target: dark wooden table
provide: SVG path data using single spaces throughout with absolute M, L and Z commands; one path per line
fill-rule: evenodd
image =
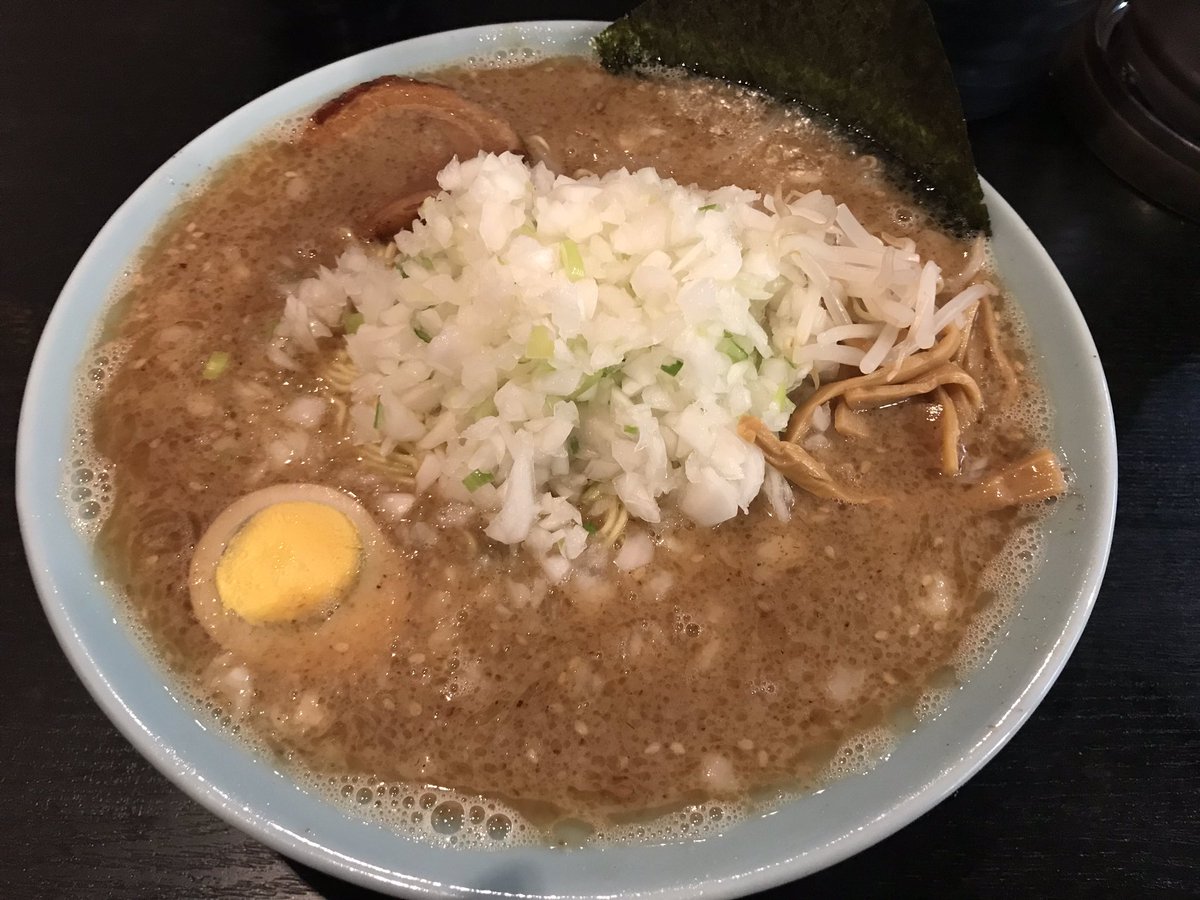
M 1066 277 L 1093 330 L 1109 379 L 1117 418 L 1121 468 L 1120 506 L 1112 559 L 1092 621 L 1058 684 L 1019 735 L 973 780 L 931 813 L 882 844 L 804 882 L 814 896 L 1143 895 L 1149 893 L 1200 893 L 1200 455 L 1194 423 L 1200 422 L 1200 227 L 1162 210 L 1117 180 L 1070 132 L 1048 87 L 1015 110 L 971 128 L 980 169 L 1034 230 Z M 8 0 L 0 3 L 0 302 L 5 329 L 0 358 L 1 447 L 10 473 L 24 378 L 42 325 L 71 267 L 104 221 L 149 173 L 195 134 L 267 89 L 344 55 L 414 35 L 481 22 L 544 18 L 611 18 L 627 5 L 619 2 L 494 2 L 476 11 L 458 4 L 320 0 L 123 0 L 65 4 Z M 0 897 L 217 897 L 349 896 L 363 893 L 287 860 L 235 831 L 178 792 L 131 749 L 90 700 L 56 645 L 34 593 L 19 540 L 11 482 L 5 481 L 0 557 L 0 686 Z

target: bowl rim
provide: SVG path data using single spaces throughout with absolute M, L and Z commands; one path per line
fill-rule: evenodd
M 645 887 L 629 881 L 646 869 L 647 845 L 588 848 L 568 852 L 522 847 L 493 853 L 439 848 L 398 837 L 409 872 L 320 832 L 331 823 L 355 841 L 383 829 L 341 812 L 318 821 L 312 808 L 297 814 L 288 805 L 300 787 L 242 746 L 206 731 L 173 693 L 169 680 L 143 655 L 119 646 L 121 659 L 105 641 L 117 640 L 106 619 L 112 611 L 89 609 L 84 600 L 107 596 L 103 582 L 85 565 L 78 570 L 63 566 L 58 555 L 73 535 L 60 491 L 65 459 L 45 451 L 70 449 L 67 425 L 41 413 L 62 408 L 64 360 L 79 366 L 79 348 L 92 345 L 97 318 L 130 255 L 111 248 L 113 244 L 141 247 L 161 218 L 142 209 L 152 202 L 175 204 L 188 185 L 179 176 L 204 161 L 210 147 L 225 147 L 208 161 L 223 159 L 250 136 L 288 112 L 312 107 L 319 99 L 351 85 L 385 61 L 427 59 L 421 64 L 395 66 L 403 71 L 464 58 L 472 45 L 486 51 L 510 40 L 514 46 L 540 42 L 561 53 L 580 46 L 606 23 L 590 21 L 539 21 L 477 26 L 422 36 L 369 50 L 301 75 L 246 104 L 199 135 L 150 175 L 109 219 L 86 250 L 61 291 L 39 341 L 23 398 L 17 442 L 17 506 L 26 554 L 43 607 L 64 652 L 95 701 L 136 749 L 193 800 L 273 849 L 314 868 L 369 888 L 410 895 L 725 897 L 765 889 L 824 868 L 874 844 L 923 814 L 971 777 L 1011 738 L 1052 686 L 1080 636 L 1098 593 L 1111 544 L 1116 508 L 1116 441 L 1108 390 L 1091 335 L 1065 281 L 1028 227 L 986 181 L 983 185 L 989 210 L 1057 297 L 1064 332 L 1077 348 L 1082 390 L 1096 418 L 1093 442 L 1079 461 L 1098 473 L 1088 504 L 1089 527 L 1066 618 L 1058 634 L 1049 634 L 1039 663 L 994 720 L 960 756 L 890 803 L 870 805 L 866 819 L 823 843 L 760 859 L 716 849 L 739 842 L 723 839 L 748 827 L 743 822 L 709 841 L 650 846 L 649 857 L 663 856 L 665 868 L 692 865 L 695 871 Z M 246 758 L 265 786 L 257 800 L 226 780 L 240 760 L 216 756 L 229 767 L 213 773 L 203 760 L 219 744 Z M 148 665 L 160 673 L 151 679 L 152 696 L 163 691 L 170 701 L 148 699 L 134 686 L 146 682 Z M 848 778 L 817 794 L 836 794 Z M 689 854 L 673 848 L 709 845 Z M 126 646 L 138 641 L 123 631 Z M 94 284 L 105 285 L 97 301 Z M 187 732 L 193 723 L 206 734 Z

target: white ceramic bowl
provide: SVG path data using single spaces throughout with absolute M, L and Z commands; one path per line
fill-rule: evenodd
M 708 897 L 739 895 L 794 879 L 862 850 L 921 815 L 972 775 L 1009 739 L 1050 688 L 1084 627 L 1100 584 L 1112 533 L 1116 488 L 1115 436 L 1107 389 L 1091 337 L 1063 279 L 1027 227 L 996 193 L 985 185 L 999 267 L 1023 307 L 1034 337 L 1038 365 L 1056 410 L 1055 443 L 1073 474 L 1072 494 L 1058 503 L 1047 524 L 1047 557 L 990 661 L 960 689 L 943 715 L 902 739 L 888 760 L 867 774 L 853 777 L 702 842 L 560 851 L 530 847 L 487 853 L 419 845 L 302 791 L 292 779 L 217 730 L 202 727 L 194 710 L 156 664 L 139 651 L 96 573 L 91 549 L 73 529 L 61 493 L 63 460 L 69 456 L 73 374 L 93 338 L 96 318 L 108 293 L 156 226 L 200 177 L 271 123 L 380 74 L 426 69 L 474 55 L 531 46 L 555 53 L 583 53 L 600 23 L 550 22 L 474 28 L 411 40 L 346 59 L 290 82 L 242 108 L 190 143 L 147 180 L 107 223 L 80 261 L 57 302 L 39 345 L 24 399 L 18 445 L 18 503 L 28 558 L 49 619 L 72 664 L 101 707 L 139 751 L 189 795 L 232 824 L 292 858 L 353 882 L 399 894 Z

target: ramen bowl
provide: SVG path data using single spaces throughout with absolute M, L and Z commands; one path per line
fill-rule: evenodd
M 100 706 L 133 745 L 188 795 L 230 823 L 293 859 L 358 884 L 401 895 L 720 897 L 745 894 L 803 876 L 860 851 L 914 820 L 963 783 L 1008 741 L 1048 691 L 1080 636 L 1099 588 L 1112 535 L 1116 490 L 1115 435 L 1106 385 L 1091 337 L 1067 286 L 1031 232 L 995 191 L 983 185 L 994 228 L 993 251 L 997 267 L 1027 318 L 1037 367 L 1056 415 L 1052 443 L 1071 474 L 1071 492 L 1056 503 L 1044 524 L 1045 557 L 986 661 L 953 695 L 941 714 L 899 738 L 889 756 L 865 774 L 846 777 L 701 840 L 563 850 L 528 845 L 486 852 L 418 842 L 311 793 L 272 760 L 219 729 L 208 728 L 180 687 L 141 647 L 102 579 L 91 546 L 75 526 L 64 492 L 64 464 L 70 457 L 79 365 L 92 343 L 107 300 L 159 223 L 215 166 L 273 123 L 368 79 L 526 47 L 555 54 L 584 52 L 601 23 L 544 22 L 475 28 L 420 38 L 360 54 L 301 77 L 247 105 L 195 139 L 149 178 L 107 223 L 75 268 L 50 317 L 29 376 L 18 440 L 18 503 L 28 559 L 49 620 L 70 661 Z

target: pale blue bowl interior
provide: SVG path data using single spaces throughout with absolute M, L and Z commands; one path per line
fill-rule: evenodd
M 360 884 L 398 893 L 510 896 L 728 896 L 765 888 L 829 865 L 883 838 L 930 808 L 978 769 L 1008 740 L 1052 685 L 1085 624 L 1102 577 L 1112 532 L 1116 489 L 1115 434 L 1106 385 L 1091 337 L 1065 283 L 1028 228 L 990 187 L 984 186 L 995 229 L 994 252 L 1009 286 L 1023 307 L 1035 338 L 1038 365 L 1057 411 L 1056 439 L 1073 475 L 1073 495 L 1057 504 L 1047 526 L 1047 556 L 990 662 L 957 692 L 946 713 L 901 740 L 890 759 L 866 775 L 849 778 L 716 837 L 691 843 L 562 851 L 531 849 L 485 852 L 433 847 L 405 839 L 304 792 L 289 776 L 200 721 L 201 716 L 133 641 L 96 573 L 90 548 L 73 528 L 60 493 L 63 464 L 70 451 L 69 427 L 75 369 L 94 337 L 97 312 L 156 224 L 210 167 L 276 120 L 367 79 L 390 72 L 419 70 L 505 47 L 534 46 L 561 53 L 584 52 L 599 23 L 554 22 L 474 28 L 403 42 L 341 61 L 282 86 L 223 120 L 170 159 L 111 218 L 75 269 L 50 317 L 33 365 L 23 406 L 18 445 L 18 501 L 28 558 L 49 619 L 75 669 L 103 709 L 133 744 L 184 791 L 226 820 L 290 857 Z

